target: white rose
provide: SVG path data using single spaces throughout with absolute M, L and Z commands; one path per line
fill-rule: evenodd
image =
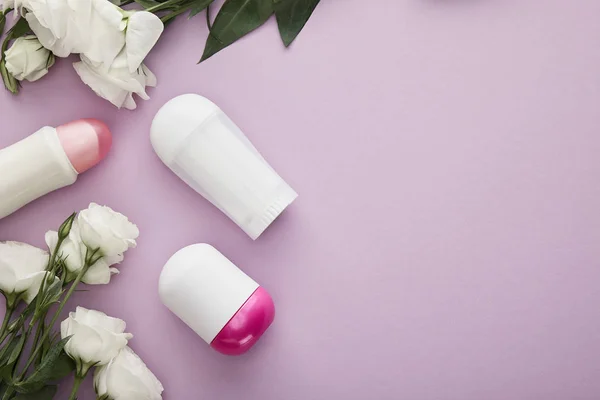
M 111 63 L 99 62 L 90 56 L 89 52 L 83 52 L 80 62 L 74 63 L 74 68 L 84 83 L 94 90 L 96 94 L 112 103 L 119 108 L 136 109 L 136 104 L 133 96 L 134 92 L 144 100 L 150 99 L 145 90 L 147 86 L 156 87 L 156 77 L 142 62 L 158 40 L 164 29 L 164 25 L 156 15 L 143 11 L 137 12 L 127 12 L 126 23 L 125 45 L 121 51 Z
M 5 52 L 6 68 L 18 81 L 26 80 L 32 82 L 37 80 L 44 76 L 48 73 L 48 69 L 54 64 L 54 56 L 46 49 L 42 46 L 35 36 L 25 36 L 15 40 L 11 47 Z
M 87 248 L 82 242 L 77 221 L 73 221 L 71 229 L 68 236 L 63 242 L 59 250 L 59 254 L 64 260 L 65 266 L 68 272 L 69 281 L 74 279 L 84 267 Z M 115 268 L 111 268 L 112 265 L 119 263 L 123 260 L 123 256 L 119 254 L 118 255 L 107 257 L 103 257 L 98 260 L 90 267 L 82 278 L 82 282 L 93 285 L 98 284 L 108 284 L 112 274 L 117 274 L 119 271 Z M 45 236 L 46 243 L 51 252 L 55 250 L 58 240 L 58 232 L 54 231 L 48 231 Z
M 114 400 L 158 400 L 162 399 L 161 393 L 164 389 L 161 383 L 140 358 L 131 348 L 125 347 L 114 359 L 107 364 L 96 369 L 94 376 L 94 385 L 98 398 Z
M 65 57 L 73 53 L 81 54 L 81 61 L 74 64 L 75 69 L 83 81 L 99 95 L 120 108 L 135 109 L 136 104 L 133 98 L 134 93 L 145 99 L 149 98 L 145 90 L 146 86 L 156 86 L 156 78 L 142 62 L 158 40 L 164 29 L 164 24 L 155 14 L 144 11 L 124 11 L 108 0 L 28 0 L 26 19 L 43 46 L 52 51 L 56 56 Z
M 73 2 L 65 0 L 29 0 L 26 7 L 29 11 L 24 15 L 31 29 L 38 38 L 43 46 L 52 51 L 57 57 L 65 57 L 74 52 L 78 52 L 87 33 L 84 25 L 89 23 L 89 11 L 90 0 L 80 0 Z
M 0 290 L 8 299 L 10 298 L 14 301 L 21 297 L 26 303 L 30 303 L 36 296 L 43 280 L 49 273 L 45 271 L 49 260 L 48 253 L 36 247 L 23 243 L 10 241 L 8 242 L 0 242 Z M 59 278 L 55 277 L 55 281 Z
M 107 0 L 28 0 L 27 8 L 30 12 L 25 15 L 30 27 L 39 39 L 43 46 L 49 49 L 57 56 L 66 57 L 72 53 L 85 53 L 88 58 L 95 62 L 110 65 L 125 44 L 125 31 L 126 24 L 123 20 L 123 13 L 121 9 Z
M 124 11 L 108 0 L 28 0 L 23 6 L 30 10 L 26 17 L 31 28 L 44 46 L 60 57 L 66 57 L 72 53 L 81 53 L 97 67 L 103 66 L 107 69 L 127 44 L 128 52 L 130 72 L 135 72 L 160 36 L 164 28 L 162 21 L 155 14 L 144 11 Z
M 100 249 L 101 253 L 106 257 L 112 257 L 123 253 L 130 248 L 135 247 L 136 243 L 135 239 L 139 236 L 139 231 L 136 225 L 130 222 L 126 216 L 114 211 L 109 207 L 91 203 L 89 207 L 78 214 L 77 220 L 82 241 L 91 249 Z
M 119 353 L 133 336 L 128 333 L 124 333 L 126 325 L 123 320 L 110 317 L 103 313 L 98 311 L 77 307 L 76 311 L 70 313 L 68 318 L 61 323 L 61 338 L 71 337 L 65 346 L 65 351 L 76 363 L 78 376 L 84 376 L 92 365 L 105 365 Z
M 91 0 L 92 4 L 91 16 L 89 20 L 89 24 L 86 31 L 87 35 L 82 45 L 78 52 L 84 54 L 86 58 L 97 64 L 101 64 L 107 66 L 111 65 L 117 56 L 122 50 L 125 45 L 125 35 L 126 21 L 123 20 L 124 14 L 123 10 L 113 4 L 108 0 Z

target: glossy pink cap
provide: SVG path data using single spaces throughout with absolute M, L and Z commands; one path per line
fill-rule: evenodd
M 275 309 L 273 301 L 271 297 L 265 289 L 259 287 L 250 297 L 219 333 L 211 343 L 211 347 L 223 354 L 230 355 L 239 355 L 248 351 L 258 340 L 272 323 L 275 315 Z
M 78 173 L 82 173 L 93 167 L 106 157 L 112 143 L 112 136 L 108 127 L 101 121 L 94 119 L 80 119 L 57 127 L 57 133 L 62 146 L 68 158 L 72 165 Z

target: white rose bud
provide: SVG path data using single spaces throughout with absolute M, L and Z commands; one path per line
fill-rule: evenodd
M 46 270 L 49 258 L 48 253 L 36 247 L 24 243 L 9 241 L 11 242 L 0 242 L 0 291 L 6 296 L 9 303 L 13 303 L 21 297 L 26 303 L 30 303 L 34 299 L 38 292 L 44 278 L 49 274 Z M 55 277 L 55 281 L 59 278 Z
M 140 358 L 129 347 L 125 347 L 119 354 L 119 355 L 107 364 L 96 369 L 94 376 L 94 386 L 99 399 L 122 400 L 162 400 L 161 395 L 164 389 L 161 383 Z
M 74 220 L 68 236 L 62 243 L 58 255 L 64 259 L 64 263 L 67 271 L 67 281 L 74 280 L 84 267 L 87 249 L 80 236 L 77 220 Z M 115 268 L 111 268 L 111 266 L 120 262 L 123 260 L 123 256 L 119 254 L 112 256 L 105 256 L 96 261 L 87 271 L 82 278 L 81 281 L 86 284 L 96 285 L 109 283 L 112 275 L 120 272 Z M 51 252 L 54 251 L 58 242 L 58 232 L 54 231 L 48 231 L 45 236 L 46 243 Z
M 136 240 L 139 235 L 139 231 L 136 225 L 130 222 L 126 216 L 114 211 L 109 207 L 91 203 L 89 207 L 79 213 L 77 221 L 82 241 L 89 248 L 93 250 L 99 249 L 101 253 L 104 257 L 114 257 L 118 255 L 122 255 L 128 249 L 136 246 Z
M 54 64 L 54 56 L 45 48 L 41 44 L 35 36 L 26 36 L 17 39 L 5 53 L 6 67 L 9 72 L 19 81 L 26 80 L 32 82 L 39 79 L 48 73 L 48 69 Z
M 61 323 L 61 338 L 71 337 L 65 346 L 65 351 L 76 363 L 78 376 L 85 376 L 89 368 L 94 365 L 100 366 L 109 363 L 127 344 L 132 335 L 124 332 L 126 325 L 123 320 L 110 317 L 100 311 L 88 310 L 82 307 L 77 307 L 76 312 L 71 312 L 68 318 Z

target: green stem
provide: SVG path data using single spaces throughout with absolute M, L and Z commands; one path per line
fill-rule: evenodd
M 24 324 L 27 318 L 31 315 L 33 311 L 33 307 L 27 306 L 20 316 L 8 324 L 7 330 L 4 337 L 0 337 L 0 343 L 3 343 L 6 338 L 13 334 L 14 334 L 20 330 Z M 15 307 L 16 310 L 16 304 Z
M 42 335 L 45 330 L 45 325 L 43 320 L 40 320 L 37 326 L 36 332 L 33 343 L 32 344 L 32 348 L 38 347 L 37 346 Z M 43 353 L 44 352 L 40 353 L 38 358 L 42 358 L 40 357 L 44 354 Z M 43 348 L 43 343 L 42 346 Z
M 164 2 L 152 7 L 147 8 L 146 11 L 154 13 L 167 9 L 178 4 L 182 2 L 182 0 L 168 0 Z
M 14 391 L 13 387 L 9 387 L 5 393 L 2 399 L 3 400 L 7 400 L 11 398 L 14 393 Z M 14 365 L 11 374 L 12 375 L 16 373 L 19 362 L 20 359 L 23 353 L 23 351 L 21 351 L 14 362 Z M 31 326 L 27 327 L 29 328 L 23 333 L 24 337 L 25 335 L 24 342 L 27 342 L 28 338 L 31 333 Z
M 1 344 L 6 337 L 7 332 L 6 331 L 11 318 L 13 313 L 15 309 L 15 305 L 9 305 L 7 299 L 7 308 L 0 330 L 0 342 Z
M 33 316 L 29 323 L 26 333 L 26 338 L 29 337 L 37 321 L 36 331 L 32 347 L 35 350 L 28 359 L 25 367 L 21 374 L 20 379 L 24 376 L 31 365 L 38 355 L 40 350 L 43 346 L 43 342 L 47 339 L 48 334 L 45 332 L 44 325 L 45 314 L 41 319 L 38 313 L 42 301 L 41 299 L 44 295 L 44 291 L 48 278 L 49 277 L 44 277 L 37 295 L 35 299 L 35 311 Z M 55 270 L 55 265 L 58 251 L 64 240 L 64 238 L 59 237 L 57 243 L 49 259 L 47 269 L 53 278 L 56 271 Z M 44 338 L 40 343 L 40 340 L 43 336 Z M 51 326 L 53 326 L 55 319 L 54 319 Z M 67 297 L 64 301 L 68 300 L 68 294 Z
M 37 295 L 35 299 L 36 303 L 35 304 L 35 311 L 34 315 L 36 315 L 39 310 L 40 305 L 43 292 L 46 285 L 46 281 L 51 278 L 52 280 L 56 273 L 55 268 L 55 264 L 58 252 L 61 246 L 65 239 L 59 235 L 58 236 L 57 243 L 50 257 L 46 270 L 51 272 L 51 276 L 50 278 L 46 276 L 43 280 Z M 30 323 L 34 323 L 35 317 L 34 317 Z
M 6 22 L 6 12 L 0 14 L 0 36 L 3 34 Z
M 14 393 L 14 389 L 11 387 L 9 387 L 2 398 L 2 400 L 7 400 L 11 398 Z
M 23 343 L 27 343 L 32 331 L 33 326 L 29 326 L 25 332 L 23 333 L 24 337 Z M 15 359 L 13 373 L 15 376 L 18 370 L 17 369 L 19 362 L 24 352 L 25 351 L 21 351 L 18 355 L 16 361 Z
M 182 8 L 176 11 L 166 15 L 160 18 L 163 23 L 165 23 L 174 18 L 190 10 L 191 9 L 191 5 L 187 7 L 182 7 Z
M 66 303 L 74 292 L 76 287 L 81 281 L 83 277 L 91 265 L 92 264 L 86 261 L 85 265 L 79 273 L 74 281 L 71 286 L 69 290 L 60 304 L 51 321 L 47 328 L 43 334 L 40 341 L 37 346 L 33 350 L 19 379 L 22 379 L 27 370 L 31 365 L 35 358 L 39 353 L 45 340 L 47 339 L 53 327 L 60 315 Z
M 69 400 L 76 400 L 77 397 L 76 396 L 80 386 L 82 382 L 85 377 L 85 374 L 84 376 L 80 376 L 76 375 L 75 378 L 72 391 L 70 395 Z
M 6 353 L 6 352 L 9 348 L 9 344 L 15 337 L 17 333 L 17 331 L 15 331 L 6 336 L 9 338 L 9 341 L 4 345 L 0 351 L 0 358 L 4 357 Z M 2 378 L 0 378 L 0 380 L 1 382 Z
M 4 53 L 5 53 L 7 49 L 11 39 L 11 35 L 9 33 L 5 39 L 2 44 L 1 50 L 2 56 L 3 59 L 4 57 Z

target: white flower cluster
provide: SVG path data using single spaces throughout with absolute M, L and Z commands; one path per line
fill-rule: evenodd
M 9 308 L 13 311 L 20 300 L 30 303 L 36 298 L 46 278 L 47 285 L 65 285 L 72 281 L 75 286 L 79 280 L 88 284 L 108 284 L 112 274 L 118 272 L 112 265 L 123 260 L 123 254 L 129 249 L 136 246 L 139 230 L 127 217 L 107 207 L 93 204 L 65 222 L 59 232 L 49 231 L 45 237 L 50 253 L 30 245 L 17 242 L 0 242 L 0 292 L 6 297 Z M 63 350 L 76 362 L 76 377 L 82 379 L 91 368 L 95 366 L 94 383 L 99 400 L 162 400 L 163 386 L 143 362 L 127 345 L 133 335 L 125 332 L 126 325 L 123 320 L 110 317 L 101 312 L 78 307 L 61 325 L 61 338 L 68 339 Z M 49 267 L 58 259 L 64 267 L 62 273 L 55 277 Z
M 142 63 L 147 55 L 157 42 L 164 28 L 162 21 L 152 13 L 144 11 L 125 11 L 107 0 L 0 0 L 0 7 L 3 11 L 10 8 L 24 17 L 35 36 L 15 41 L 6 53 L 6 68 L 16 79 L 34 81 L 45 75 L 52 63 L 53 56 L 66 57 L 72 54 L 80 54 L 80 61 L 74 63 L 74 68 L 85 84 L 91 87 L 100 97 L 104 98 L 120 108 L 135 109 L 136 104 L 132 94 L 136 94 L 143 99 L 147 99 L 146 86 L 156 86 L 156 76 Z
M 107 207 L 91 203 L 89 207 L 79 213 L 73 223 L 67 238 L 63 242 L 57 255 L 64 260 L 67 282 L 72 281 L 85 268 L 86 258 L 90 251 L 96 251 L 97 255 L 81 279 L 85 284 L 109 284 L 111 275 L 119 271 L 111 266 L 123 260 L 123 253 L 137 244 L 135 240 L 139 235 L 139 229 L 123 215 Z M 47 271 L 49 255 L 46 251 L 24 243 L 14 242 L 0 242 L 0 292 L 17 302 L 22 299 L 28 304 L 37 295 L 44 277 L 51 273 Z M 54 251 L 58 240 L 58 232 L 49 230 L 46 234 L 46 241 L 50 251 Z
M 65 347 L 66 353 L 75 360 L 79 375 L 85 375 L 91 366 L 95 366 L 94 385 L 98 398 L 114 400 L 158 400 L 162 399 L 163 386 L 153 373 L 149 370 L 143 361 L 127 346 L 128 340 L 132 338 L 132 334 L 124 333 L 126 325 L 123 320 L 110 317 L 101 312 L 77 307 L 76 312 L 72 313 L 61 324 L 61 338 L 71 337 Z
M 118 269 L 110 267 L 123 260 L 123 252 L 137 245 L 135 240 L 139 235 L 139 229 L 123 215 L 107 207 L 91 203 L 88 209 L 81 211 L 74 221 L 68 236 L 63 242 L 60 248 L 60 255 L 64 260 L 67 273 L 73 278 L 84 268 L 87 254 L 91 250 L 99 249 L 101 256 L 85 273 L 81 281 L 87 284 L 108 284 L 112 274 L 118 273 Z M 51 251 L 55 248 L 58 241 L 58 232 L 49 230 L 46 234 L 46 243 Z

